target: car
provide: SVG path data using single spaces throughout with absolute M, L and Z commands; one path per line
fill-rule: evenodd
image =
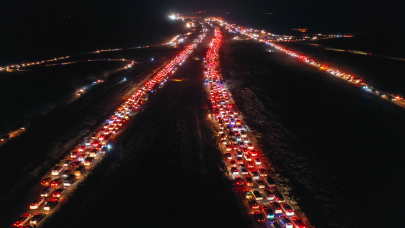
M 279 193 L 274 193 L 275 201 L 280 202 L 278 203 L 285 202 L 285 200 L 283 196 Z
M 274 217 L 274 212 L 271 208 L 267 206 L 263 206 L 262 209 L 263 214 L 264 214 L 267 219 L 273 219 Z
M 244 183 L 241 177 L 235 177 L 235 184 L 238 185 L 243 185 Z
M 262 168 L 258 170 L 258 173 L 261 175 L 259 176 L 263 176 L 266 177 L 267 175 L 267 171 L 263 168 Z
M 282 228 L 282 227 L 278 220 L 276 219 L 272 219 L 269 221 L 269 225 L 274 228 Z
M 297 217 L 291 217 L 290 219 L 294 225 L 295 228 L 306 228 L 306 227 L 302 220 Z
M 274 196 L 270 190 L 267 189 L 263 191 L 263 195 L 265 196 L 267 200 L 272 201 L 274 200 Z
M 253 182 L 251 178 L 249 177 L 245 177 L 245 181 L 248 187 L 249 186 L 253 186 L 254 183 Z
M 44 204 L 45 198 L 40 198 L 35 200 L 30 204 L 29 208 L 32 209 L 38 209 L 39 205 L 40 206 L 43 202 Z
M 42 190 L 44 191 L 42 191 L 40 196 L 43 197 L 47 197 L 53 193 L 55 189 L 54 187 L 47 187 Z
M 95 160 L 95 158 L 93 157 L 87 157 L 84 161 L 84 165 L 88 166 L 92 164 Z
M 259 180 L 259 175 L 257 171 L 253 170 L 249 171 L 249 173 L 252 178 L 257 180 L 258 178 Z
M 240 134 L 242 138 L 246 138 L 247 136 L 246 132 L 243 130 L 242 131 L 241 129 Z
M 231 160 L 230 163 L 231 168 L 232 167 L 236 167 L 236 163 L 235 160 Z
M 32 215 L 30 214 L 25 214 L 21 216 L 13 225 L 15 227 L 22 227 L 24 225 L 31 219 Z
M 30 221 L 31 226 L 32 225 L 35 225 L 41 222 L 46 216 L 46 214 L 44 213 L 38 212 L 40 213 L 36 213 L 32 218 Z
M 239 174 L 238 169 L 235 167 L 231 167 L 231 173 L 234 174 Z
M 249 154 L 245 154 L 244 157 L 246 161 L 251 161 L 252 159 L 250 155 Z
M 91 150 L 89 154 L 90 157 L 94 157 L 93 158 L 98 156 L 100 151 L 97 149 L 93 149 L 95 150 Z
M 62 177 L 67 177 L 71 174 L 73 173 L 73 169 L 68 169 L 64 171 L 63 170 Z
M 50 184 L 54 179 L 53 177 L 47 177 L 41 181 L 41 185 L 45 186 L 49 186 Z
M 251 150 L 249 151 L 251 156 L 254 157 L 258 156 L 258 152 L 255 150 Z
M 80 154 L 77 158 L 77 160 L 83 163 L 84 163 L 85 159 L 89 156 L 85 154 Z
M 248 143 L 247 146 L 249 150 L 253 150 L 254 148 L 252 144 L 250 143 Z
M 260 193 L 258 189 L 253 189 L 251 190 L 253 195 L 256 200 L 263 200 L 263 197 Z
M 259 209 L 260 207 L 256 200 L 252 199 L 248 201 L 248 203 L 252 209 Z
M 227 141 L 226 140 L 222 140 L 221 143 L 223 145 L 227 145 Z
M 248 174 L 248 170 L 246 168 L 242 167 L 238 168 L 240 169 L 240 173 L 243 175 L 247 175 Z
M 69 157 L 73 158 L 76 158 L 77 157 L 79 153 L 75 151 L 73 152 L 71 152 L 71 156 Z
M 239 164 L 243 164 L 243 159 L 239 157 L 237 158 L 236 159 L 236 163 Z
M 250 199 L 253 198 L 253 194 L 249 191 L 246 191 L 245 193 L 245 197 L 246 199 Z
M 287 204 L 285 203 L 283 203 L 280 205 L 282 209 L 287 216 L 294 216 L 294 212 L 291 207 Z
M 243 154 L 242 151 L 238 150 L 237 153 L 237 157 L 242 158 Z
M 226 151 L 230 151 L 234 148 L 230 145 L 227 145 L 226 147 Z
M 226 140 L 226 135 L 222 133 L 220 135 L 220 140 Z
M 260 188 L 265 188 L 265 184 L 264 181 L 260 180 L 257 180 L 256 183 L 259 189 Z
M 255 211 L 253 215 L 254 215 L 255 220 L 260 223 L 263 222 L 265 222 L 265 219 L 263 215 L 260 211 Z
M 64 169 L 64 167 L 62 166 L 55 166 L 52 170 L 52 175 L 59 175 Z
M 246 148 L 242 148 L 244 149 L 241 149 L 243 153 L 243 155 L 249 155 L 249 150 Z
M 68 167 L 73 163 L 73 160 L 67 159 L 69 160 L 65 160 L 65 163 L 64 161 L 63 166 Z
M 225 153 L 225 158 L 226 156 L 227 160 L 232 160 L 232 156 L 231 153 Z
M 63 178 L 56 178 L 58 179 L 54 179 L 50 184 L 51 187 L 56 187 L 60 185 L 63 181 Z
M 76 177 L 75 175 L 72 175 L 68 176 L 68 177 L 64 179 L 63 184 L 65 187 L 70 186 L 75 182 L 76 178 Z
M 66 189 L 62 188 L 60 188 L 56 190 L 52 195 L 52 197 L 59 198 L 66 192 Z
M 274 212 L 276 215 L 281 214 L 283 213 L 281 207 L 279 203 L 275 202 L 270 202 L 271 207 L 273 208 Z
M 257 165 L 261 165 L 261 161 L 260 158 L 254 158 L 255 164 Z
M 80 166 L 75 170 L 74 175 L 77 177 L 79 177 L 83 175 L 85 171 L 85 166 Z
M 44 205 L 44 210 L 49 210 L 47 211 L 51 210 L 56 207 L 59 203 L 59 199 L 54 198 L 46 202 L 45 207 Z
M 282 227 L 287 228 L 293 228 L 293 226 L 292 222 L 287 216 L 281 215 L 279 218 L 278 216 L 278 220 Z
M 82 163 L 79 161 L 75 161 L 77 162 L 73 162 L 71 166 L 71 167 L 75 169 L 79 167 Z
M 274 188 L 276 186 L 274 181 L 271 177 L 267 177 L 266 179 L 265 177 L 265 181 L 269 187 L 270 188 Z
M 250 161 L 249 161 L 246 163 L 248 168 L 254 168 L 254 163 Z

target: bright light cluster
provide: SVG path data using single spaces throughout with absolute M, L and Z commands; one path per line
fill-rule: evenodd
M 251 135 L 247 133 L 249 129 L 233 101 L 223 82 L 222 76 L 218 72 L 219 63 L 218 54 L 222 37 L 219 27 L 215 28 L 215 36 L 209 47 L 204 63 L 204 84 L 209 92 L 209 98 L 211 102 L 213 111 L 209 116 L 213 122 L 217 125 L 218 133 L 221 145 L 220 147 L 224 154 L 224 159 L 231 177 L 235 181 L 238 191 L 243 194 L 249 206 L 248 213 L 253 215 L 255 220 L 260 223 L 264 223 L 267 219 L 269 224 L 278 223 L 282 223 L 301 228 L 306 227 L 300 218 L 296 217 L 294 211 L 290 205 L 286 203 L 282 194 L 277 190 L 275 181 L 270 176 L 269 172 L 270 168 L 265 160 L 261 150 L 250 141 Z

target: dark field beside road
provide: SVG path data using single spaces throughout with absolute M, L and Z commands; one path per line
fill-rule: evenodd
M 223 69 L 223 76 L 229 86 L 238 107 L 248 117 L 247 124 L 257 131 L 258 139 L 267 155 L 282 178 L 287 180 L 292 189 L 292 194 L 315 227 L 397 227 L 402 225 L 405 200 L 402 193 L 405 189 L 405 185 L 400 180 L 404 179 L 403 158 L 405 128 L 404 109 L 378 97 L 342 80 L 281 52 L 266 52 L 271 46 L 251 41 L 228 41 L 224 45 L 221 62 Z
M 125 73 L 128 81 L 123 82 L 123 74 L 116 74 L 111 76 L 92 90 L 70 103 L 56 108 L 47 114 L 36 119 L 31 122 L 30 129 L 20 136 L 4 145 L 0 149 L 0 157 L 3 161 L 7 161 L 0 168 L 0 174 L 1 180 L 0 187 L 1 191 L 0 205 L 9 205 L 0 208 L 0 218 L 1 224 L 9 224 L 19 217 L 21 210 L 29 205 L 30 201 L 28 201 L 31 187 L 39 185 L 42 176 L 55 164 L 47 155 L 53 142 L 62 145 L 62 149 L 66 155 L 75 146 L 82 141 L 84 136 L 93 130 L 111 114 L 125 99 L 128 94 L 135 88 L 139 88 L 147 78 L 153 75 L 157 69 L 163 66 L 166 62 L 174 57 L 180 51 L 175 49 L 166 50 L 151 49 L 151 54 L 156 54 L 160 53 L 160 57 L 156 57 L 154 62 L 147 61 L 141 62 Z

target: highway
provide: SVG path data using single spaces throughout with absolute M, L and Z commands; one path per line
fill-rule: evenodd
M 123 126 L 122 121 L 126 121 L 129 117 L 133 117 L 140 107 L 146 103 L 148 94 L 155 89 L 155 85 L 163 84 L 171 74 L 175 72 L 177 68 L 188 56 L 204 36 L 200 36 L 195 39 L 196 43 L 190 45 L 162 69 L 151 79 L 145 78 L 139 85 L 139 82 L 130 88 L 130 90 L 124 93 L 124 97 L 128 98 L 115 112 L 108 122 L 103 124 L 98 128 L 96 128 L 94 132 L 99 132 L 95 137 L 100 137 L 105 134 L 108 136 L 112 134 L 109 140 L 114 140 L 115 136 L 120 133 L 116 131 L 122 126 Z M 83 153 L 83 159 L 89 156 L 90 150 L 94 150 L 102 152 L 102 148 L 108 146 L 103 141 L 97 142 L 93 139 L 88 138 L 74 148 L 79 153 L 79 155 Z M 28 199 L 24 199 L 25 202 L 32 202 L 34 199 L 38 198 L 42 188 L 37 185 L 27 194 Z M 75 183 L 73 186 L 64 186 L 60 188 L 67 188 L 67 190 L 64 195 L 60 198 L 61 202 L 65 202 L 65 197 L 71 194 L 76 185 Z M 69 158 L 80 163 L 85 162 L 78 157 L 68 154 L 64 159 L 60 160 L 59 164 L 63 164 Z M 92 162 L 94 163 L 85 168 L 85 173 L 87 174 L 98 162 Z M 43 210 L 42 206 L 38 209 L 20 212 L 23 214 L 30 211 L 33 214 Z M 50 171 L 41 179 L 44 179 L 50 176 L 60 177 L 61 173 L 58 175 L 51 175 Z M 115 87 L 122 83 L 122 79 L 115 78 Z M 92 93 L 87 96 L 87 100 L 97 95 Z M 97 161 L 101 160 L 102 155 L 98 155 L 94 158 Z M 98 90 L 98 93 L 106 93 L 107 91 Z M 51 213 L 55 210 L 59 209 L 59 206 L 54 209 L 49 211 Z M 84 179 L 86 175 L 80 175 L 80 179 Z M 110 82 L 109 90 L 114 88 Z M 87 148 L 86 153 L 84 154 L 83 148 Z M 68 164 L 66 168 L 70 168 L 70 164 Z M 77 167 L 72 167 L 73 171 Z M 19 223 L 13 223 L 19 226 Z M 49 201 L 52 197 L 48 197 Z M 146 101 L 144 98 L 146 95 Z M 85 107 L 86 103 L 83 104 Z
M 374 94 L 401 107 L 405 107 L 405 103 L 401 97 L 377 90 L 366 83 L 360 78 L 352 76 L 286 49 L 264 38 L 259 38 L 248 30 L 235 30 L 235 26 L 218 19 L 207 19 L 208 32 L 203 28 L 182 52 L 160 67 L 156 64 L 153 72 L 134 77 L 128 85 L 119 77 L 110 80 L 95 93 L 85 94 L 78 105 L 69 107 L 69 116 L 77 110 L 84 113 L 102 97 L 108 102 L 96 105 L 98 111 L 102 111 L 105 120 L 95 122 L 91 131 L 72 131 L 69 137 L 76 135 L 62 158 L 55 164 L 75 171 L 77 167 L 66 161 L 71 160 L 86 168 L 85 172 L 77 176 L 77 180 L 70 186 L 57 186 L 67 191 L 59 198 L 60 204 L 50 211 L 42 209 L 45 202 L 37 209 L 27 209 L 30 202 L 37 199 L 45 186 L 36 184 L 25 192 L 14 206 L 28 206 L 3 215 L 46 213 L 47 218 L 36 227 L 109 227 L 134 225 L 144 227 L 174 226 L 181 227 L 270 227 L 313 228 L 313 224 L 326 224 L 325 218 L 320 215 L 325 211 L 314 213 L 314 207 L 326 208 L 323 204 L 318 205 L 316 201 L 308 203 L 308 198 L 320 196 L 312 185 L 310 191 L 304 187 L 311 185 L 311 177 L 326 180 L 330 176 L 316 174 L 311 167 L 310 156 L 299 154 L 304 147 L 282 124 L 268 117 L 278 118 L 268 111 L 274 108 L 270 98 L 263 95 L 256 84 L 253 89 L 248 86 L 258 82 L 250 79 L 250 71 L 233 66 L 241 71 L 237 75 L 245 73 L 244 82 L 233 79 L 225 81 L 222 75 L 236 75 L 229 66 L 222 68 L 220 63 L 223 40 L 223 31 L 239 32 L 267 45 L 289 58 L 324 75 L 333 76 L 333 82 L 347 84 L 350 92 L 361 89 L 367 93 L 360 96 L 374 100 Z M 44 180 L 50 177 L 61 177 L 61 173 L 55 176 L 49 168 L 46 173 L 29 178 Z M 84 160 L 94 156 L 95 162 L 85 166 Z M 281 177 L 280 170 L 291 172 L 288 178 Z M 293 188 L 287 183 L 291 180 L 299 187 Z M 50 129 L 55 122 L 51 122 L 42 129 Z M 83 119 L 83 115 L 75 115 L 76 119 Z M 56 198 L 48 195 L 45 201 Z M 145 65 L 149 57 L 138 65 Z M 96 53 L 111 51 L 101 49 Z M 296 196 L 304 196 L 301 202 Z M 256 123 L 251 128 L 247 123 Z M 346 215 L 340 219 L 351 219 Z M 287 133 L 287 137 L 278 133 Z
M 255 138 L 243 118 L 232 98 L 232 94 L 228 92 L 226 84 L 221 76 L 219 62 L 219 55 L 218 51 L 222 41 L 222 37 L 220 29 L 216 27 L 214 39 L 204 61 L 205 86 L 207 91 L 208 99 L 212 104 L 212 113 L 208 114 L 214 129 L 214 133 L 217 137 L 218 146 L 221 150 L 227 169 L 228 178 L 235 183 L 235 190 L 240 200 L 242 201 L 246 211 L 252 223 L 260 227 L 274 227 L 278 225 L 303 228 L 308 227 L 312 227 L 300 209 L 296 202 L 293 202 L 280 191 L 279 184 L 273 180 L 275 174 L 271 167 L 270 162 L 261 150 Z M 303 220 L 306 222 L 305 226 Z

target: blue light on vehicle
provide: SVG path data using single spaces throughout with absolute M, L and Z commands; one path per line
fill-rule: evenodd
M 154 58 L 152 58 L 151 61 L 154 61 Z

